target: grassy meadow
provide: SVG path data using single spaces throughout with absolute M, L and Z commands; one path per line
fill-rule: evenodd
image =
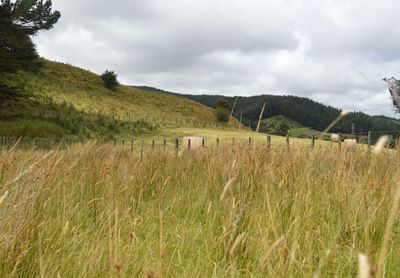
M 75 145 L 66 149 L 49 151 L 12 149 L 0 151 L 0 277 L 269 277 L 355 277 L 358 272 L 358 257 L 360 252 L 368 256 L 372 270 L 387 277 L 395 277 L 400 271 L 400 239 L 397 204 L 392 201 L 398 197 L 399 178 L 397 166 L 400 162 L 398 151 L 386 151 L 379 155 L 370 154 L 364 149 L 353 151 L 338 151 L 335 145 L 318 146 L 312 151 L 307 144 L 293 144 L 289 150 L 283 145 L 274 145 L 270 150 L 261 144 L 250 145 L 238 141 L 233 145 L 210 146 L 197 151 L 183 151 L 178 156 L 157 148 L 140 158 L 136 152 L 93 142 Z

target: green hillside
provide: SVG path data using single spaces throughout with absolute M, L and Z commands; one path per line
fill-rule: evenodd
M 300 128 L 304 128 L 304 126 L 303 126 L 297 122 L 291 119 L 281 115 L 277 115 L 266 119 L 261 120 L 260 129 L 262 132 L 271 133 L 276 133 L 282 129 L 290 130 Z M 284 135 L 287 132 L 283 132 Z
M 53 136 L 57 137 L 66 136 L 74 136 L 86 138 L 103 137 L 112 137 L 116 135 L 131 134 L 135 135 L 139 134 L 154 133 L 162 127 L 193 126 L 206 126 L 215 125 L 215 118 L 213 109 L 182 97 L 170 95 L 164 95 L 121 85 L 114 91 L 105 88 L 100 77 L 92 72 L 65 64 L 43 60 L 43 66 L 38 73 L 22 72 L 7 77 L 7 83 L 16 88 L 25 96 L 13 98 L 0 99 L 0 136 L 25 136 L 36 137 Z
M 313 135 L 319 137 L 322 133 L 311 128 L 302 125 L 296 121 L 287 117 L 280 115 L 276 115 L 278 116 L 273 116 L 265 119 L 261 121 L 260 127 L 260 131 L 263 132 L 272 134 L 285 135 L 289 132 L 290 135 L 294 137 L 310 137 Z

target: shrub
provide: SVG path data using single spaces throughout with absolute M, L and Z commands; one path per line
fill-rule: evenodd
M 285 119 L 284 121 L 282 121 L 276 131 L 277 135 L 279 135 L 283 136 L 287 134 L 289 130 L 289 127 Z
M 219 122 L 225 123 L 229 121 L 230 114 L 228 109 L 221 107 L 217 107 L 215 112 L 218 123 Z
M 113 71 L 106 70 L 101 76 L 102 79 L 106 88 L 111 89 L 115 89 L 115 87 L 119 85 L 118 81 L 117 80 L 117 74 L 113 73 L 115 72 Z
M 218 99 L 217 101 L 215 113 L 217 121 L 219 122 L 226 123 L 229 121 L 230 115 L 229 108 L 229 104 L 226 100 L 222 99 Z

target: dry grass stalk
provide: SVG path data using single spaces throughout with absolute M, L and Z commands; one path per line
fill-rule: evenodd
M 260 114 L 256 130 L 257 134 L 259 131 L 261 122 L 265 107 L 266 103 L 264 103 L 261 111 Z
M 23 137 L 19 137 L 17 141 L 15 142 L 11 148 L 10 147 L 9 153 L 13 152 L 13 151 L 18 145 L 22 138 Z
M 36 166 L 46 159 L 49 156 L 54 153 L 54 151 L 50 151 L 40 159 L 34 163 L 30 165 L 27 169 L 18 174 L 14 179 L 10 181 L 5 183 L 5 187 L 6 187 L 12 184 L 17 182 L 18 181 L 24 176 L 32 171 L 34 168 Z
M 237 102 L 238 101 L 238 97 L 236 97 L 236 99 L 232 107 L 229 120 L 229 126 L 231 126 L 231 122 L 233 115 L 234 110 Z
M 229 179 L 227 183 L 225 185 L 220 196 L 220 201 L 222 201 L 225 195 L 229 188 L 233 183 L 235 181 L 236 177 L 232 177 L 234 178 Z
M 340 120 L 349 114 L 349 112 L 345 110 L 343 110 L 336 119 L 329 124 L 321 134 L 319 137 L 319 140 L 321 140 L 325 134 L 329 132 Z
M 232 245 L 231 249 L 230 247 L 229 256 L 231 257 L 233 256 L 236 249 L 244 239 L 246 235 L 246 232 L 242 232 L 241 234 L 237 236 L 237 237 Z
M 260 260 L 260 265 L 264 268 L 268 258 L 269 258 L 272 252 L 284 241 L 285 237 L 286 236 L 282 236 L 279 238 L 267 249 L 265 251 L 261 257 Z
M 163 231 L 163 212 L 160 212 L 159 219 L 160 223 L 159 240 L 159 260 L 158 269 L 159 277 L 164 277 L 163 265 L 165 248 L 164 246 Z
M 6 198 L 8 194 L 8 191 L 6 191 L 0 198 L 0 207 Z
M 400 183 L 398 183 L 396 189 L 395 195 L 393 197 L 392 205 L 387 221 L 384 236 L 381 247 L 378 259 L 378 262 L 376 272 L 376 277 L 379 278 L 384 276 L 385 267 L 385 263 L 388 249 L 389 247 L 389 243 L 392 239 L 393 225 L 395 221 L 398 214 L 398 209 L 400 201 Z

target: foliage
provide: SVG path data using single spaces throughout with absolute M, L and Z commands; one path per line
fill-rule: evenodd
M 29 70 L 35 69 L 39 64 L 37 61 L 38 55 L 31 39 L 23 30 L 13 23 L 8 11 L 2 6 L 0 6 L 0 74 L 9 73 L 14 73 L 18 70 L 24 69 Z
M 228 101 L 222 98 L 218 98 L 220 99 L 217 99 L 216 107 L 219 107 L 229 110 L 230 107 Z
M 223 123 L 227 123 L 229 120 L 230 115 L 229 110 L 226 109 L 221 107 L 217 107 L 215 111 L 217 121 Z
M 36 69 L 39 64 L 37 60 L 38 56 L 34 45 L 29 35 L 34 35 L 40 30 L 49 30 L 58 21 L 60 14 L 58 11 L 52 12 L 52 5 L 51 1 L 35 0 L 16 0 L 18 1 L 1 0 L 0 11 L 0 74 L 9 73 L 13 73 L 19 70 L 29 70 Z
M 216 108 L 215 112 L 217 121 L 223 123 L 227 123 L 229 120 L 230 116 L 229 107 L 229 103 L 225 100 L 221 98 L 219 99 L 218 99 L 216 104 Z
M 118 75 L 113 72 L 115 71 L 112 71 L 106 70 L 101 76 L 102 79 L 106 88 L 111 89 L 115 89 L 116 86 L 118 86 L 117 76 Z
M 18 28 L 28 35 L 35 35 L 38 31 L 43 30 L 48 30 L 52 28 L 56 24 L 59 19 L 61 15 L 59 11 L 52 11 L 52 0 L 18 0 L 14 1 L 6 0 L 1 0 L 1 7 L 8 12 L 7 17 L 10 18 L 13 23 L 18 26 Z
M 279 124 L 279 126 L 277 130 L 277 135 L 279 135 L 283 136 L 287 134 L 289 130 L 289 127 L 286 121 L 285 120 L 283 121 Z
M 27 0 L 19 0 L 15 1 L 5 0 L 1 0 L 0 11 L 0 101 L 11 98 L 19 97 L 26 94 L 4 81 L 8 78 L 3 75 L 10 73 L 14 73 L 20 70 L 37 70 L 41 64 L 39 62 L 35 46 L 29 36 L 35 34 L 40 30 L 49 30 L 58 21 L 60 14 L 58 11 L 54 12 L 51 11 L 51 1 Z

